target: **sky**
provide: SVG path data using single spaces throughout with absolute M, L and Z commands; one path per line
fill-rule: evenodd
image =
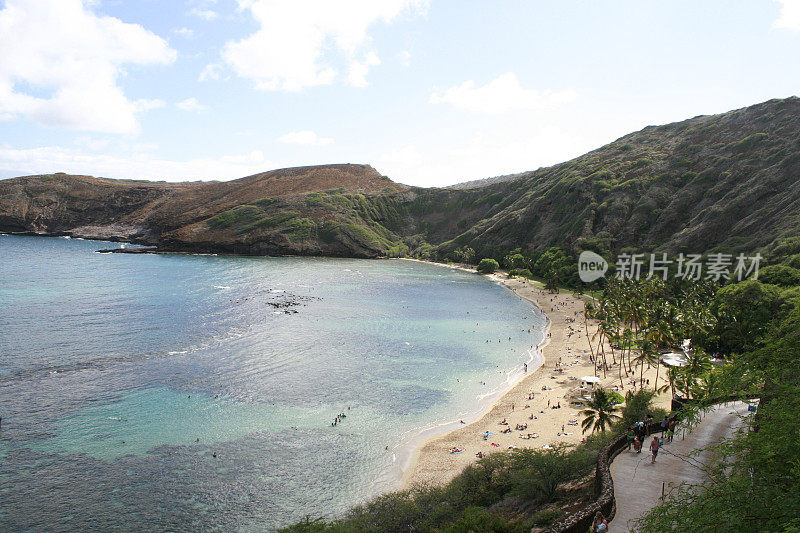
M 368 163 L 395 181 L 418 186 L 438 186 L 530 170 L 568 160 L 646 126 L 726 111 L 800 93 L 800 0 L 697 1 L 371 0 L 7 0 L 0 2 L 0 178 L 58 172 L 118 178 L 178 181 L 232 179 L 277 168 L 332 163 Z

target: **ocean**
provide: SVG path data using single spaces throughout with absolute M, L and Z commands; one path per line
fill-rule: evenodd
M 497 283 L 475 274 L 414 261 L 94 253 L 120 244 L 74 239 L 0 236 L 0 530 L 27 531 L 188 531 L 192 530 L 271 531 L 309 516 L 338 516 L 352 506 L 397 486 L 414 437 L 425 429 L 472 417 L 520 374 L 525 361 L 531 371 L 541 363 L 533 348 L 542 340 L 545 318 L 539 311 Z M 347 415 L 332 427 L 337 414 Z

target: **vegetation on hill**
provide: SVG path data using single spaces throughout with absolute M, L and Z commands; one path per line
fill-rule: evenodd
M 535 276 L 538 256 L 555 248 L 572 261 L 582 249 L 609 255 L 633 248 L 643 251 L 706 253 L 719 251 L 751 253 L 798 234 L 800 155 L 800 98 L 771 101 L 719 115 L 703 116 L 667 125 L 647 127 L 571 161 L 530 172 L 478 181 L 459 187 L 425 189 L 398 185 L 366 165 L 328 165 L 278 170 L 227 182 L 172 184 L 114 180 L 62 175 L 33 176 L 0 181 L 0 231 L 25 231 L 48 234 L 58 233 L 126 239 L 176 250 L 264 254 L 345 255 L 363 257 L 407 255 L 424 259 L 476 262 L 483 257 L 500 261 L 513 250 L 529 258 L 527 267 Z M 764 273 L 783 284 L 794 283 L 797 271 L 783 269 Z M 564 273 L 547 258 L 553 284 L 563 283 Z

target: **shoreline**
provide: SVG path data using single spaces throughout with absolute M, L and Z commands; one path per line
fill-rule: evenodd
M 511 287 L 506 282 L 516 278 L 507 279 L 498 274 L 489 274 L 489 278 L 522 299 L 527 301 L 542 314 L 545 320 L 542 340 L 528 352 L 532 355 L 527 362 L 529 369 L 526 374 L 521 367 L 509 370 L 509 379 L 497 389 L 479 399 L 479 406 L 477 410 L 459 419 L 431 425 L 422 429 L 412 430 L 416 433 L 393 450 L 400 470 L 399 490 L 408 489 L 412 481 L 409 477 L 418 465 L 422 451 L 428 444 L 453 432 L 479 422 L 502 400 L 528 378 L 534 375 L 545 366 L 544 348 L 550 344 L 549 334 L 553 321 L 536 302 L 520 295 Z M 477 269 L 466 265 L 441 263 L 410 258 L 398 258 L 403 260 L 419 262 L 477 274 Z M 538 358 L 539 362 L 538 366 L 530 367 Z
M 533 351 L 539 353 L 541 364 L 513 382 L 462 424 L 458 420 L 425 429 L 398 447 L 407 455 L 401 469 L 400 490 L 406 490 L 418 485 L 437 485 L 446 483 L 463 471 L 465 467 L 477 461 L 476 453 L 488 454 L 513 448 L 545 449 L 561 444 L 574 445 L 580 443 L 583 437 L 580 426 L 582 406 L 572 403 L 580 394 L 580 377 L 594 375 L 594 364 L 588 360 L 591 352 L 585 328 L 596 324 L 595 320 L 585 321 L 583 316 L 585 299 L 571 292 L 550 293 L 529 280 L 507 277 L 496 273 L 491 278 L 538 309 L 547 318 L 543 339 Z M 599 384 L 605 387 L 620 386 L 619 369 L 615 366 Z M 471 272 L 477 271 L 467 266 L 425 262 Z M 664 394 L 653 403 L 659 407 L 669 402 Z M 631 378 L 623 374 L 624 384 L 620 392 L 630 389 L 628 382 Z M 654 368 L 645 371 L 645 379 L 654 379 Z M 514 429 L 519 424 L 527 424 L 527 429 L 519 431 Z M 510 434 L 499 433 L 505 428 L 512 429 Z M 450 453 L 453 448 L 462 449 L 461 453 Z M 486 440 L 483 436 L 485 432 L 492 433 Z M 499 425 L 504 418 L 509 425 Z M 533 438 L 520 438 L 531 434 Z
M 535 307 L 545 319 L 543 337 L 537 345 L 529 350 L 528 372 L 524 373 L 521 366 L 507 370 L 507 380 L 478 400 L 477 408 L 458 419 L 412 429 L 401 435 L 400 443 L 392 450 L 394 454 L 391 470 L 393 479 L 391 490 L 407 489 L 419 484 L 447 483 L 467 466 L 477 461 L 476 452 L 486 454 L 515 447 L 524 448 L 540 448 L 562 443 L 577 444 L 581 438 L 580 427 L 565 427 L 569 420 L 578 418 L 579 408 L 571 406 L 568 394 L 581 375 L 594 375 L 593 365 L 588 361 L 589 347 L 584 331 L 585 325 L 583 319 L 584 299 L 571 292 L 550 293 L 530 280 L 508 277 L 498 272 L 485 276 Z M 442 263 L 409 258 L 397 258 L 408 261 L 415 261 L 476 274 L 478 270 L 468 265 Z M 566 368 L 558 375 L 549 376 L 547 370 L 556 370 L 553 363 L 568 357 L 575 360 L 564 361 Z M 543 411 L 543 400 L 564 403 L 559 411 Z M 499 434 L 504 427 L 512 429 L 520 423 L 529 425 L 524 432 L 514 431 L 510 434 Z M 613 370 L 601 384 L 606 387 L 620 383 Z M 498 426 L 499 419 L 508 419 L 509 426 Z M 482 434 L 488 431 L 494 433 L 489 440 L 483 439 Z M 537 436 L 531 439 L 519 439 L 529 432 Z M 461 448 L 463 453 L 451 454 L 450 448 Z M 145 253 L 166 253 L 145 248 Z M 537 420 L 530 420 L 526 415 L 535 413 Z M 197 255 L 184 252 L 172 252 L 184 255 Z M 535 394 L 535 400 L 530 399 L 530 393 Z M 654 377 L 645 372 L 645 378 Z M 534 367 L 537 356 L 539 364 Z
M 396 451 L 401 472 L 400 489 L 405 491 L 418 481 L 413 479 L 419 466 L 423 450 L 429 445 L 460 429 L 466 428 L 482 421 L 504 398 L 515 390 L 525 380 L 534 376 L 545 367 L 546 361 L 544 350 L 550 343 L 550 332 L 553 321 L 536 300 L 520 295 L 508 282 L 518 278 L 506 278 L 497 272 L 486 276 L 518 297 L 525 300 L 541 313 L 545 320 L 542 340 L 531 351 L 532 356 L 528 361 L 529 367 L 538 354 L 540 364 L 526 373 L 523 373 L 503 387 L 489 394 L 490 400 L 481 406 L 473 413 L 463 418 L 424 428 L 399 446 Z M 475 268 L 467 265 L 429 261 L 412 258 L 399 258 L 403 260 L 420 262 L 476 274 L 479 274 Z M 452 478 L 459 472 L 454 472 Z

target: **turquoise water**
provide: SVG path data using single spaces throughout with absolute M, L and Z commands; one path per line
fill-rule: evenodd
M 96 254 L 94 250 L 120 245 L 71 239 L 0 236 L 0 530 L 60 531 L 113 529 L 144 531 L 212 529 L 269 531 L 310 514 L 335 516 L 355 504 L 398 485 L 404 446 L 419 430 L 475 414 L 484 399 L 511 380 L 542 338 L 544 317 L 511 292 L 480 276 L 417 262 L 305 258 L 259 258 L 167 255 Z M 348 416 L 332 428 L 333 418 L 342 411 Z

